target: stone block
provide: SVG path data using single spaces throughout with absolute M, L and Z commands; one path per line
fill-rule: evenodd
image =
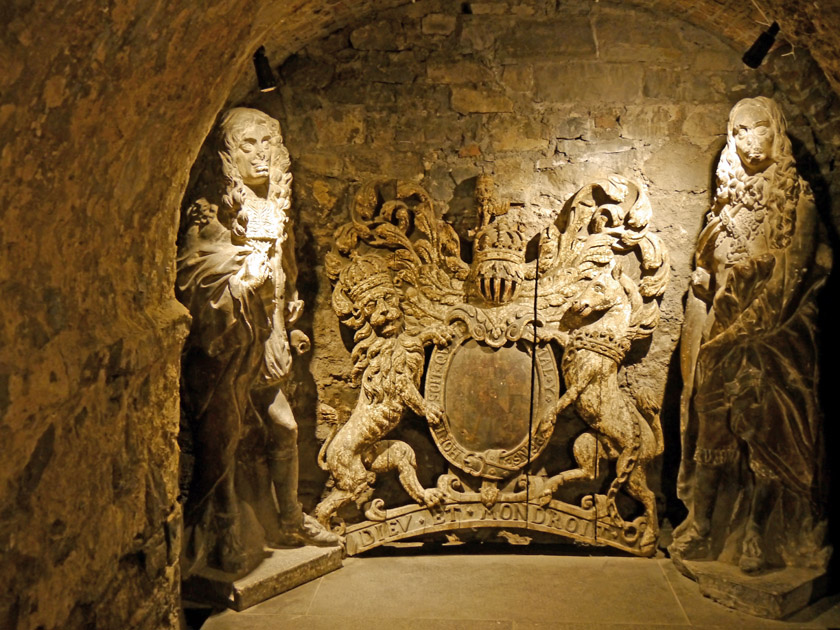
M 426 16 L 422 19 L 421 28 L 423 34 L 428 35 L 433 35 L 444 36 L 452 34 L 455 29 L 457 19 L 456 16 L 434 13 Z
M 314 59 L 310 57 L 301 55 L 293 55 L 280 67 L 280 74 L 283 83 L 294 84 L 298 91 L 308 88 L 322 89 L 328 85 L 334 76 L 334 66 L 323 59 Z
M 475 61 L 463 60 L 446 63 L 429 63 L 426 68 L 427 77 L 430 82 L 446 84 L 461 83 L 480 83 L 492 80 L 493 76 L 489 68 Z
M 704 192 L 709 188 L 711 175 L 714 171 L 714 161 L 715 157 L 692 143 L 681 141 L 668 141 L 659 148 L 653 150 L 653 154 L 644 164 L 645 175 L 650 179 L 653 185 L 661 189 L 679 191 Z
M 506 65 L 502 73 L 502 82 L 505 87 L 513 91 L 520 92 L 532 92 L 534 83 L 533 68 L 529 65 Z
M 508 7 L 506 3 L 500 2 L 469 2 L 469 7 L 472 14 L 477 15 L 501 15 L 508 12 Z
M 636 101 L 642 95 L 643 73 L 641 67 L 636 64 L 608 64 L 597 62 L 576 62 L 562 63 L 553 62 L 539 64 L 534 66 L 535 92 L 538 98 L 543 101 L 569 103 L 600 101 L 611 103 L 624 103 Z
M 731 99 L 737 100 L 746 86 L 740 83 L 738 72 L 708 73 L 699 73 L 680 70 L 661 68 L 648 68 L 645 72 L 643 93 L 645 97 L 657 99 L 683 101 L 703 103 L 714 102 L 725 102 L 730 104 Z
M 400 52 L 377 53 L 371 53 L 367 64 L 363 67 L 361 75 L 362 79 L 370 83 L 412 83 L 418 75 L 420 66 L 412 51 L 398 51 Z
M 333 177 L 338 177 L 342 175 L 343 169 L 341 157 L 332 151 L 325 152 L 307 151 L 307 152 L 295 157 L 295 163 L 297 168 L 308 170 L 318 175 Z
M 690 109 L 683 123 L 682 128 L 683 133 L 690 138 L 707 139 L 710 137 L 726 135 L 726 122 L 728 114 L 726 104 L 716 107 L 695 107 Z
M 549 142 L 548 135 L 542 128 L 540 124 L 527 118 L 516 118 L 506 117 L 491 126 L 488 132 L 493 150 L 497 152 L 522 151 L 542 151 L 547 149 Z
M 499 38 L 498 59 L 503 63 L 525 60 L 539 60 L 558 57 L 596 59 L 597 50 L 593 33 L 588 17 L 584 16 L 572 16 L 559 19 L 521 19 L 516 22 L 515 28 L 507 29 Z
M 828 585 L 828 577 L 824 571 L 805 568 L 790 567 L 755 575 L 745 574 L 736 566 L 729 563 L 713 561 L 691 561 L 675 559 L 675 564 L 681 573 L 697 582 L 702 594 L 725 606 L 757 616 L 774 619 L 783 619 L 825 595 Z
M 481 150 L 478 144 L 474 143 L 469 143 L 459 149 L 458 154 L 459 157 L 477 157 L 481 155 Z
M 599 58 L 608 61 L 631 61 L 665 63 L 678 61 L 686 55 L 686 48 L 681 39 L 676 27 L 663 20 L 659 21 L 655 28 L 651 28 L 649 16 L 630 11 L 617 11 L 607 10 L 599 13 L 593 20 L 593 26 L 598 43 Z
M 485 20 L 478 21 L 469 16 L 462 16 L 462 24 L 460 40 L 460 45 L 462 49 L 469 51 L 481 51 L 489 49 L 496 41 L 497 33 L 502 32 L 508 28 L 513 28 L 515 24 L 511 19 L 508 24 L 492 24 Z
M 679 132 L 684 116 L 682 107 L 677 104 L 647 104 L 643 105 L 630 105 L 625 107 L 620 120 L 622 137 L 652 141 L 661 138 L 667 138 Z
M 229 574 L 213 569 L 206 569 L 185 581 L 182 586 L 182 598 L 195 602 L 220 605 L 241 611 L 302 584 L 322 576 L 342 566 L 343 551 L 341 547 L 319 547 L 307 546 L 293 549 L 274 550 L 256 569 L 246 576 L 233 580 Z
M 330 110 L 321 110 L 313 111 L 310 115 L 316 130 L 319 146 L 330 146 L 352 144 L 362 144 L 365 140 L 364 111 L 362 107 L 349 106 Z
M 477 113 L 486 113 L 513 112 L 513 102 L 501 92 L 492 88 L 484 89 L 476 89 L 452 86 L 451 91 L 451 108 L 462 114 Z
M 425 122 L 424 134 L 427 142 L 436 144 L 440 146 L 446 146 L 451 144 L 453 140 L 470 134 L 472 125 L 466 124 L 462 117 L 454 112 L 443 112 L 434 117 L 433 122 Z
M 357 50 L 390 51 L 403 50 L 406 46 L 407 40 L 404 30 L 399 22 L 395 21 L 381 20 L 363 26 L 352 31 L 350 37 L 351 45 Z
M 568 111 L 562 111 L 552 112 L 551 116 L 546 116 L 546 121 L 554 138 L 568 140 L 579 139 L 588 140 L 592 123 L 589 115 L 583 116 L 573 113 L 569 114 Z
M 742 65 L 740 54 L 733 50 L 699 50 L 692 54 L 690 60 L 695 70 L 703 72 L 708 71 L 737 71 L 741 69 Z

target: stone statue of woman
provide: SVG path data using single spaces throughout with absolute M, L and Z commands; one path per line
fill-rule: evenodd
M 300 330 L 289 330 L 301 314 L 302 305 L 295 287 L 297 273 L 289 217 L 291 182 L 288 153 L 283 144 L 278 121 L 259 111 L 240 107 L 228 111 L 220 121 L 220 154 L 225 183 L 220 209 L 203 199 L 189 207 L 186 226 L 179 246 L 176 293 L 194 318 L 183 356 L 182 398 L 193 439 L 195 462 L 185 510 L 185 554 L 188 566 L 197 569 L 206 564 L 235 574 L 247 571 L 262 559 L 263 545 L 338 544 L 338 538 L 303 513 L 297 498 L 298 467 L 297 428 L 290 406 L 278 382 L 290 371 L 293 347 L 298 353 L 308 348 L 309 340 Z M 260 484 L 252 478 L 254 460 L 265 461 L 271 482 L 254 491 Z M 262 435 L 259 448 L 241 444 L 247 428 L 256 426 Z M 272 388 L 273 401 L 267 409 L 258 408 L 256 388 Z M 266 502 L 275 508 L 266 513 Z
M 830 268 L 830 250 L 818 244 L 814 199 L 808 185 L 798 174 L 781 109 L 772 99 L 761 97 L 741 100 L 730 112 L 728 138 L 717 168 L 717 195 L 699 239 L 681 340 L 681 367 L 684 384 L 681 412 L 683 448 L 678 493 L 689 509 L 688 518 L 677 528 L 670 552 L 679 559 L 710 559 L 737 565 L 745 573 L 756 573 L 767 567 L 802 566 L 824 569 L 829 553 L 824 541 L 825 523 L 822 513 L 824 481 L 821 475 L 821 415 L 818 402 L 817 338 L 815 297 Z

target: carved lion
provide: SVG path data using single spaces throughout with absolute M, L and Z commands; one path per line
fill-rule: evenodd
M 396 469 L 401 483 L 408 494 L 421 505 L 432 506 L 440 503 L 442 496 L 438 489 L 424 489 L 417 478 L 415 453 L 409 445 L 399 440 L 382 440 L 384 436 L 399 424 L 406 407 L 436 423 L 444 417 L 442 409 L 426 401 L 418 390 L 424 363 L 424 346 L 430 343 L 446 344 L 452 336 L 443 329 L 430 329 L 416 336 L 406 332 L 400 294 L 380 259 L 374 256 L 359 256 L 341 271 L 333 293 L 333 307 L 348 325 L 356 329 L 352 378 L 362 386 L 357 402 L 347 422 L 340 426 L 323 445 L 319 459 L 322 467 L 330 472 L 332 488 L 313 513 L 321 523 L 328 525 L 332 516 L 346 503 L 366 499 L 377 474 Z

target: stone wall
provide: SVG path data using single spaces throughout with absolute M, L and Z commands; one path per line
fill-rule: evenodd
M 336 227 L 348 219 L 348 196 L 360 182 L 372 177 L 398 177 L 418 182 L 434 196 L 440 213 L 453 223 L 464 241 L 474 219 L 471 198 L 476 174 L 493 174 L 502 195 L 549 221 L 569 196 L 586 183 L 614 171 L 645 183 L 654 209 L 653 226 L 671 252 L 672 281 L 662 301 L 662 320 L 644 360 L 641 348 L 621 377 L 630 391 L 650 385 L 665 404 L 664 421 L 669 438 L 664 494 L 672 495 L 678 451 L 679 372 L 675 354 L 694 244 L 712 196 L 714 168 L 724 141 L 729 108 L 740 98 L 762 94 L 779 99 L 788 116 L 804 173 L 818 189 L 826 213 L 839 181 L 830 166 L 838 151 L 836 132 L 825 117 L 834 110 L 833 94 L 805 55 L 782 57 L 779 50 L 761 73 L 744 68 L 738 51 L 714 35 L 673 17 L 603 2 L 545 3 L 536 1 L 455 3 L 427 1 L 379 13 L 371 22 L 343 28 L 292 56 L 281 68 L 281 96 L 263 96 L 252 104 L 280 118 L 293 161 L 301 266 L 309 271 L 300 278 L 314 332 L 314 350 L 308 374 L 298 372 L 311 396 L 317 387 L 318 399 L 348 414 L 358 392 L 347 385 L 350 368 L 348 336 L 343 338 L 330 304 L 330 285 L 321 266 Z M 411 417 L 399 428 L 440 473 L 444 463 L 430 446 L 423 420 Z M 315 452 L 313 424 L 314 398 L 298 398 L 305 452 Z M 324 479 L 311 462 L 302 474 L 303 494 L 313 501 Z
M 287 70 L 333 48 L 344 56 L 378 54 L 350 49 L 348 32 L 362 27 L 373 11 L 406 3 L 402 0 L 246 0 L 210 0 L 200 3 L 131 0 L 109 3 L 11 0 L 0 8 L 0 285 L 0 433 L 0 593 L 0 628 L 124 628 L 156 630 L 177 625 L 178 577 L 172 524 L 177 520 L 177 357 L 186 322 L 172 300 L 177 215 L 191 165 L 224 102 L 240 102 L 255 91 L 250 55 L 263 42 L 275 62 L 351 22 L 356 25 L 292 61 Z M 799 130 L 810 125 L 820 142 L 814 153 L 826 180 L 836 141 L 825 134 L 833 127 L 823 77 L 804 62 L 811 48 L 825 71 L 837 74 L 836 40 L 840 17 L 824 4 L 774 0 L 784 32 L 799 45 L 796 60 L 784 59 L 776 75 L 788 94 L 797 91 Z M 279 116 L 290 124 L 289 143 L 297 158 L 300 207 L 306 215 L 337 223 L 345 187 L 354 179 L 326 168 L 327 145 L 306 150 L 305 133 L 295 137 L 293 117 L 305 121 L 300 106 Z M 697 25 L 714 25 L 743 46 L 759 30 L 742 0 L 635 0 L 666 15 L 682 12 Z M 421 32 L 424 14 L 447 12 L 422 3 L 407 8 L 420 41 L 461 42 L 463 22 L 511 18 L 509 12 L 432 18 Z M 309 218 L 309 231 L 317 236 L 302 244 L 301 256 L 320 261 L 331 226 Z M 299 79 L 295 92 L 320 104 L 319 82 L 332 83 L 333 72 Z M 328 387 L 330 374 L 320 353 L 313 365 L 327 400 L 335 401 L 343 387 Z M 322 285 L 317 309 L 318 331 L 334 325 Z M 298 387 L 315 389 L 303 362 Z M 398 125 L 401 143 L 416 137 L 407 126 Z M 320 352 L 345 352 L 319 337 Z M 437 91 L 447 109 L 450 88 L 442 83 Z M 418 82 L 426 84 L 426 68 L 418 60 Z M 455 32 L 434 34 L 455 18 Z M 303 456 L 314 462 L 314 438 Z M 323 276 L 310 275 L 311 292 Z M 491 119 L 494 114 L 473 114 L 466 118 Z M 378 108 L 388 102 L 371 95 Z M 584 109 L 580 115 L 599 128 Z M 407 121 L 420 115 L 406 111 Z

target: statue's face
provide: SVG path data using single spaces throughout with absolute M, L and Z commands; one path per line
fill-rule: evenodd
M 239 139 L 232 152 L 232 158 L 244 183 L 249 186 L 259 186 L 268 182 L 270 174 L 271 152 L 271 132 L 267 126 L 259 124 L 249 124 L 239 135 Z
M 773 145 L 775 138 L 775 132 L 768 114 L 762 108 L 751 106 L 745 106 L 738 111 L 733 121 L 733 134 L 737 152 L 746 170 L 753 172 L 764 170 L 773 162 Z

